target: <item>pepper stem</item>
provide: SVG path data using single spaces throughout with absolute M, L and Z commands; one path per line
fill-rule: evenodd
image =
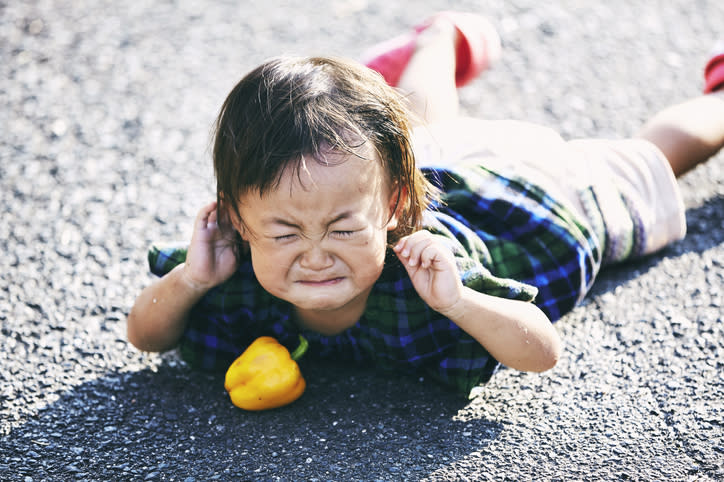
M 300 343 L 298 347 L 293 351 L 291 355 L 291 359 L 295 361 L 303 356 L 307 350 L 309 344 L 307 340 L 303 336 L 299 335 Z

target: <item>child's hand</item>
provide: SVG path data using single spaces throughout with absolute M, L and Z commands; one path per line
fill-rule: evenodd
M 395 252 L 407 271 L 417 292 L 424 301 L 434 310 L 444 314 L 446 310 L 456 304 L 462 295 L 463 286 L 460 280 L 453 254 L 429 232 L 422 230 L 401 239 L 394 248 Z
M 200 290 L 207 290 L 225 281 L 236 271 L 238 264 L 233 247 L 234 238 L 219 228 L 217 216 L 217 203 L 213 202 L 202 208 L 199 212 L 195 220 L 191 242 L 188 251 L 184 271 L 184 278 L 189 285 Z

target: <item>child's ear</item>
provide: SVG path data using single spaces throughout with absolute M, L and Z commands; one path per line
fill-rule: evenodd
M 407 202 L 407 189 L 404 187 L 395 186 L 392 190 L 388 205 L 389 220 L 385 228 L 389 231 L 392 231 L 398 227 L 400 217 L 401 217 Z
M 217 208 L 217 217 L 223 225 L 230 227 L 240 235 L 244 241 L 248 241 L 245 234 L 246 230 L 240 218 L 233 208 L 229 204 L 224 201 L 223 196 L 220 196 Z

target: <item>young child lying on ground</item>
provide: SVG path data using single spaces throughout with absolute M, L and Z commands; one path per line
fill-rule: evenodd
M 224 370 L 257 337 L 268 334 L 293 349 L 300 333 L 310 342 L 309 354 L 426 374 L 464 393 L 491 377 L 499 364 L 525 371 L 544 371 L 554 366 L 561 355 L 561 343 L 552 323 L 582 300 L 602 266 L 651 253 L 685 236 L 684 209 L 675 178 L 718 152 L 724 144 L 724 93 L 724 55 L 713 58 L 707 70 L 706 95 L 665 110 L 645 125 L 637 139 L 564 141 L 550 130 L 519 122 L 478 120 L 459 117 L 456 87 L 471 81 L 499 55 L 499 39 L 488 21 L 476 15 L 445 12 L 430 19 L 410 33 L 377 47 L 364 64 L 332 58 L 275 58 L 247 74 L 229 94 L 218 117 L 213 154 L 218 200 L 200 209 L 188 247 L 153 247 L 149 256 L 152 271 L 163 277 L 142 291 L 128 317 L 128 339 L 141 350 L 162 351 L 178 347 L 191 366 Z

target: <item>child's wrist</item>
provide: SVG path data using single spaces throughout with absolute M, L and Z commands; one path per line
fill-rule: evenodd
M 436 310 L 447 318 L 457 323 L 456 319 L 457 320 L 463 319 L 468 309 L 467 306 L 469 306 L 466 299 L 466 290 L 470 288 L 463 287 L 462 292 L 456 301 L 449 305 L 448 307 Z
M 188 294 L 199 297 L 203 296 L 212 286 L 197 282 L 190 274 L 188 267 L 184 262 L 173 269 L 177 272 L 178 282 L 182 284 Z

